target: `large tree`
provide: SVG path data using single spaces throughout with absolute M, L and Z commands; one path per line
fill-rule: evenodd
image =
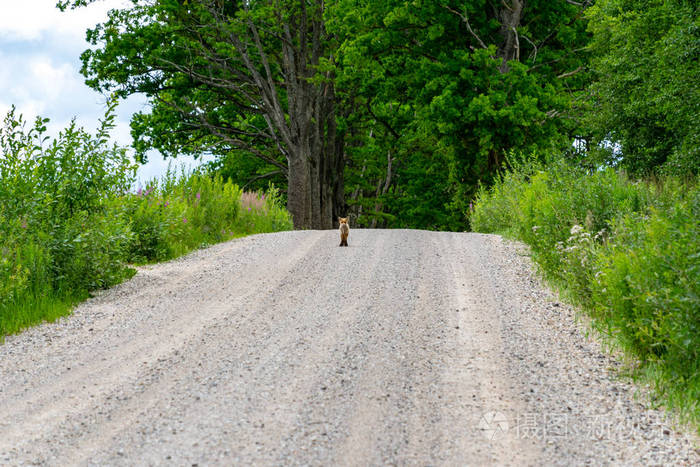
M 334 7 L 333 20 L 328 27 L 341 38 L 338 91 L 354 110 L 355 132 L 347 136 L 359 141 L 347 148 L 350 156 L 348 178 L 349 200 L 371 226 L 375 219 L 393 226 L 409 224 L 425 228 L 464 228 L 469 203 L 479 183 L 487 183 L 502 166 L 509 152 L 566 151 L 576 136 L 577 118 L 573 99 L 587 85 L 586 50 L 589 39 L 583 14 L 589 1 L 547 0 L 387 0 L 380 2 L 368 0 L 339 0 Z M 357 179 L 364 182 L 358 193 L 352 186 Z
M 219 0 L 133 0 L 131 7 L 110 12 L 108 21 L 88 31 L 88 40 L 99 47 L 83 52 L 83 72 L 89 85 L 98 90 L 124 96 L 143 92 L 150 100 L 151 110 L 136 115 L 132 123 L 135 146 L 140 154 L 153 147 L 168 155 L 210 152 L 221 154 L 237 151 L 244 156 L 256 157 L 273 169 L 270 174 L 283 173 L 287 176 L 287 197 L 295 228 L 329 228 L 343 207 L 343 139 L 336 127 L 336 99 L 332 76 L 327 65 L 332 59 L 332 41 L 326 31 L 324 20 L 325 4 L 323 0 L 302 1 L 286 0 L 237 1 Z M 61 8 L 82 6 L 95 0 L 72 0 L 58 3 Z

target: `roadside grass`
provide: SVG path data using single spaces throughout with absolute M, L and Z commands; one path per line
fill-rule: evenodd
M 614 347 L 622 349 L 634 363 L 630 369 L 633 378 L 654 388 L 654 403 L 664 405 L 678 415 L 681 422 L 691 422 L 700 433 L 700 187 L 695 179 L 662 178 L 639 181 L 611 169 L 588 173 L 558 160 L 546 166 L 530 161 L 514 161 L 512 170 L 504 173 L 490 190 L 482 189 L 478 194 L 470 219 L 473 230 L 486 233 L 500 233 L 523 241 L 531 246 L 533 258 L 546 278 L 556 286 L 567 300 L 580 307 L 591 319 L 592 326 Z
M 291 218 L 282 204 L 279 192 L 272 184 L 265 193 L 243 192 L 238 186 L 215 175 L 195 172 L 189 173 L 183 171 L 178 175 L 169 170 L 162 179 L 149 182 L 146 187 L 122 197 L 117 203 L 122 205 L 129 219 L 134 236 L 129 253 L 129 260 L 136 264 L 162 261 L 176 257 L 198 248 L 250 234 L 272 232 L 292 229 Z
M 0 338 L 45 320 L 51 321 L 68 314 L 74 305 L 88 297 L 91 291 L 110 287 L 132 277 L 136 271 L 129 265 L 171 259 L 197 248 L 249 234 L 292 229 L 290 216 L 282 205 L 278 191 L 271 185 L 266 193 L 243 193 L 238 186 L 217 176 L 202 172 L 181 173 L 177 176 L 170 172 L 162 179 L 137 192 L 132 192 L 136 169 L 125 149 L 109 144 L 109 133 L 115 120 L 112 104 L 96 135 L 91 135 L 72 124 L 50 142 L 45 136 L 47 120 L 38 118 L 31 127 L 11 110 L 0 127 Z
M 81 296 L 71 297 L 65 297 L 53 295 L 33 296 L 25 296 L 21 301 L 8 304 L 0 307 L 0 329 L 2 333 L 0 336 L 0 343 L 3 336 L 15 333 L 21 330 L 43 321 L 52 322 L 61 317 L 68 315 L 75 305 L 87 298 L 87 294 Z

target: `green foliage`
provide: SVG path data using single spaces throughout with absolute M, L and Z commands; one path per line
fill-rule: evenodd
M 197 248 L 249 234 L 287 230 L 292 228 L 290 216 L 283 205 L 277 189 L 270 185 L 267 192 L 244 192 L 234 183 L 224 180 L 219 174 L 195 173 L 182 173 L 178 176 L 170 171 L 160 181 L 154 180 L 147 187 L 125 197 L 123 201 L 134 233 L 130 254 L 132 260 L 139 263 L 165 260 L 179 256 Z
M 641 362 L 637 373 L 649 377 L 667 405 L 679 409 L 683 415 L 697 424 L 700 420 L 700 189 L 696 182 L 685 184 L 671 178 L 649 182 L 634 182 L 611 169 L 587 173 L 561 162 L 552 162 L 546 168 L 541 163 L 526 163 L 502 175 L 490 190 L 480 190 L 471 218 L 473 229 L 483 232 L 506 232 L 531 245 L 533 256 L 546 276 L 562 287 L 569 298 L 581 306 L 593 319 L 594 326 Z
M 342 0 L 335 3 L 328 17 L 328 27 L 342 38 L 336 71 L 339 94 L 348 113 L 348 167 L 346 171 L 346 190 L 353 213 L 361 224 L 456 230 L 465 229 L 468 204 L 480 183 L 489 185 L 510 150 L 530 152 L 536 149 L 566 148 L 576 135 L 571 97 L 587 83 L 585 46 L 589 39 L 580 6 L 571 3 L 546 1 L 526 2 L 520 17 L 514 19 L 516 35 L 504 23 L 515 2 L 385 1 Z
M 700 112 L 700 85 L 700 28 L 697 5 L 687 0 L 600 0 L 596 2 L 495 0 L 464 2 L 453 0 L 338 0 L 305 4 L 319 30 L 316 51 L 304 70 L 287 68 L 292 49 L 307 43 L 286 38 L 285 24 L 310 41 L 311 36 L 295 29 L 300 6 L 296 1 L 264 2 L 152 2 L 135 0 L 87 33 L 94 47 L 81 55 L 88 86 L 123 96 L 141 92 L 151 98 L 153 106 L 131 120 L 136 151 L 143 156 L 152 147 L 167 155 L 213 153 L 220 157 L 211 167 L 240 185 L 260 191 L 270 179 L 287 192 L 287 162 L 301 146 L 284 137 L 282 122 L 299 127 L 311 110 L 294 113 L 296 98 L 324 85 L 324 104 L 313 104 L 320 139 L 304 151 L 325 154 L 316 165 L 334 194 L 317 197 L 333 199 L 333 209 L 347 210 L 357 226 L 462 230 L 468 227 L 469 205 L 479 186 L 490 187 L 509 153 L 563 153 L 591 171 L 603 166 L 619 166 L 636 176 L 654 170 L 675 175 L 697 174 L 700 169 Z M 83 6 L 95 0 L 63 0 L 61 8 Z M 300 81 L 310 84 L 304 93 L 293 90 Z
M 270 186 L 267 194 L 244 193 L 232 182 L 224 182 L 221 176 L 202 173 L 182 174 L 179 178 L 170 173 L 160 182 L 154 182 L 145 190 L 131 194 L 135 168 L 124 149 L 109 144 L 108 140 L 114 117 L 112 104 L 96 136 L 91 135 L 72 124 L 51 141 L 44 136 L 48 119 L 38 119 L 28 131 L 25 122 L 12 111 L 6 116 L 0 135 L 0 337 L 42 320 L 51 320 L 68 313 L 73 304 L 86 297 L 93 290 L 113 286 L 135 273 L 128 263 L 169 259 L 199 247 L 245 234 L 291 229 L 291 219 L 281 204 L 278 190 Z M 252 196 L 259 200 L 254 209 L 243 212 L 242 196 Z
M 175 1 L 149 2 L 136 0 L 127 6 L 110 11 L 108 20 L 87 31 L 87 40 L 95 47 L 85 50 L 81 56 L 83 64 L 81 71 L 86 78 L 86 85 L 102 92 L 113 92 L 121 98 L 139 92 L 152 100 L 148 110 L 134 114 L 131 125 L 134 147 L 140 160 L 145 161 L 148 149 L 157 149 L 164 155 L 172 157 L 187 153 L 196 155 L 223 146 L 226 152 L 233 140 L 242 138 L 246 129 L 266 124 L 257 112 L 241 111 L 249 106 L 245 95 L 234 90 L 236 81 L 231 79 L 229 65 L 240 73 L 242 68 L 234 44 L 222 39 L 229 34 L 238 34 L 245 25 L 245 20 L 235 21 L 243 12 L 220 10 L 213 1 L 184 3 Z M 61 8 L 85 6 L 95 0 L 59 2 Z M 229 58 L 230 63 L 206 59 L 214 54 Z M 229 135 L 229 129 L 234 137 L 224 142 L 223 134 Z M 236 2 L 227 2 L 235 8 Z M 201 114 L 197 109 L 206 109 Z
M 106 211 L 102 213 L 89 213 L 82 210 L 73 216 L 64 219 L 47 240 L 47 244 L 53 262 L 51 271 L 55 288 L 60 294 L 69 295 L 77 290 L 81 295 L 87 291 L 109 287 L 131 276 L 133 272 L 124 265 L 128 259 L 129 246 L 132 236 L 127 219 L 117 211 Z
M 276 186 L 286 186 L 287 182 L 287 178 L 285 172 L 279 168 L 242 151 L 234 151 L 229 153 L 223 154 L 207 164 L 207 170 L 212 173 L 217 173 L 225 180 L 229 180 L 237 184 L 244 190 L 263 191 L 272 183 Z M 282 202 L 286 205 L 286 197 Z
M 167 173 L 161 183 L 153 182 L 147 188 L 130 198 L 130 210 L 134 213 L 132 217 L 138 238 L 133 254 L 142 261 L 162 260 L 174 257 L 201 246 L 226 240 L 231 238 L 233 225 L 239 211 L 240 189 L 230 182 L 224 183 L 220 176 L 210 177 L 199 173 L 183 174 L 179 178 Z
M 127 220 L 111 210 L 104 201 L 126 190 L 132 182 L 135 169 L 124 149 L 108 144 L 108 132 L 114 126 L 113 102 L 96 136 L 92 136 L 72 123 L 49 143 L 45 135 L 47 119 L 38 118 L 29 130 L 21 117 L 16 117 L 13 110 L 6 116 L 0 135 L 0 247 L 3 256 L 0 265 L 0 335 L 15 331 L 33 321 L 52 318 L 67 307 L 50 303 L 71 303 L 91 290 L 116 284 L 133 273 L 125 264 L 131 235 Z
M 297 228 L 328 228 L 342 205 L 343 151 L 342 136 L 336 133 L 335 96 L 330 59 L 335 42 L 326 32 L 323 19 L 326 2 L 319 0 L 301 3 L 296 0 L 278 0 L 274 2 L 222 2 L 218 0 L 204 0 L 193 2 L 135 0 L 110 12 L 107 21 L 88 31 L 88 41 L 95 46 L 81 54 L 86 83 L 98 91 L 113 92 L 121 98 L 138 92 L 150 101 L 148 109 L 133 116 L 131 124 L 134 148 L 142 161 L 148 149 L 157 149 L 165 156 L 213 154 L 226 159 L 220 166 L 222 174 L 245 186 L 271 176 L 285 176 L 288 205 Z M 61 8 L 83 6 L 93 0 L 68 0 L 59 3 Z M 257 158 L 261 163 L 249 163 L 249 158 Z
M 597 75 L 591 90 L 593 101 L 587 117 L 596 141 L 606 141 L 619 145 L 619 151 L 614 154 L 609 143 L 603 161 L 617 163 L 634 173 L 646 173 L 658 169 L 672 174 L 700 173 L 700 111 L 700 87 L 697 80 L 700 75 L 700 20 L 697 3 L 684 0 L 600 0 L 587 12 L 593 37 L 592 50 L 592 67 Z
M 332 195 L 320 194 L 321 204 L 332 198 L 333 210 L 343 209 L 343 189 L 350 214 L 357 225 L 461 230 L 466 228 L 466 200 L 472 197 L 479 183 L 489 184 L 509 150 L 529 151 L 569 146 L 576 134 L 572 97 L 588 83 L 586 48 L 589 38 L 583 11 L 589 2 L 516 1 L 392 0 L 377 2 L 346 0 L 306 2 L 301 10 L 298 1 L 260 2 L 152 2 L 135 0 L 87 33 L 93 48 L 82 53 L 83 73 L 89 86 L 124 96 L 139 92 L 151 98 L 152 108 L 132 118 L 132 132 L 139 155 L 154 147 L 167 155 L 213 153 L 221 157 L 218 167 L 223 176 L 256 189 L 266 175 L 285 189 L 286 164 L 303 148 L 304 158 L 322 152 L 324 161 L 317 164 Z M 311 141 L 292 141 L 309 114 L 319 127 Z M 95 0 L 64 0 L 60 7 L 79 7 Z M 303 96 L 324 90 L 306 109 Z M 314 34 L 300 30 L 301 25 L 322 25 Z M 312 16 L 309 21 L 298 22 L 302 9 Z
M 243 192 L 240 199 L 240 213 L 236 220 L 235 227 L 237 232 L 241 234 L 247 234 L 291 230 L 293 227 L 289 213 L 284 207 L 284 198 L 280 190 L 270 183 L 266 191 L 248 192 Z
M 153 189 L 158 185 L 152 185 L 147 189 L 137 194 L 128 196 L 124 203 L 132 222 L 131 227 L 135 237 L 131 245 L 130 258 L 137 263 L 142 263 L 150 261 L 162 261 L 176 256 L 186 249 L 180 248 L 184 235 L 184 219 L 186 219 L 187 204 L 185 200 L 163 196 Z

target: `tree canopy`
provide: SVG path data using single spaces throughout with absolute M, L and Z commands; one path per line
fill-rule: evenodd
M 360 139 L 349 151 L 356 179 L 377 178 L 360 189 L 362 199 L 350 199 L 364 207 L 385 205 L 389 212 L 367 214 L 399 219 L 417 227 L 454 229 L 463 224 L 469 202 L 479 183 L 489 183 L 511 151 L 529 152 L 554 148 L 565 150 L 576 134 L 572 99 L 587 83 L 585 47 L 589 39 L 583 14 L 586 5 L 563 1 L 479 1 L 469 2 L 425 0 L 419 1 L 388 0 L 383 2 L 340 0 L 333 11 L 334 21 L 329 27 L 341 37 L 338 88 L 352 109 L 353 123 L 366 128 L 357 135 Z M 347 184 L 353 196 L 357 187 Z
M 139 155 L 155 148 L 165 155 L 214 153 L 218 160 L 211 166 L 242 185 L 258 187 L 272 179 L 282 184 L 296 228 L 328 228 L 336 217 L 350 214 L 353 223 L 373 227 L 405 227 L 458 230 L 467 229 L 471 200 L 480 185 L 489 185 L 513 154 L 560 154 L 592 170 L 603 164 L 621 165 L 638 174 L 656 170 L 698 173 L 698 63 L 700 32 L 695 2 L 676 0 L 576 0 L 383 0 L 274 0 L 244 1 L 132 0 L 130 7 L 112 11 L 108 21 L 87 32 L 94 48 L 82 54 L 84 76 L 92 88 L 122 96 L 143 92 L 150 98 L 151 108 L 132 117 L 132 132 Z M 61 1 L 60 7 L 79 7 L 94 0 Z

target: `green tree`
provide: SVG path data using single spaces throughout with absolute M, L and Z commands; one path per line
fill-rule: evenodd
M 132 127 L 136 148 L 141 154 L 153 147 L 167 155 L 213 153 L 256 157 L 272 168 L 271 174 L 286 174 L 288 206 L 296 228 L 327 228 L 340 212 L 343 200 L 342 137 L 337 131 L 335 117 L 335 93 L 330 71 L 323 71 L 330 58 L 332 41 L 324 27 L 324 1 L 299 2 L 291 0 L 243 1 L 204 0 L 132 0 L 132 7 L 111 11 L 108 21 L 87 32 L 89 41 L 100 47 L 83 52 L 83 72 L 89 85 L 98 90 L 114 92 L 121 97 L 143 92 L 150 99 L 151 109 L 134 117 Z M 58 3 L 61 8 L 82 6 L 95 0 L 68 0 Z
M 463 229 L 469 204 L 479 183 L 488 183 L 500 168 L 511 150 L 527 152 L 555 147 L 567 150 L 576 136 L 577 121 L 572 98 L 587 85 L 586 48 L 589 39 L 583 13 L 589 2 L 557 1 L 486 0 L 467 2 L 448 0 L 390 0 L 379 2 L 363 0 L 339 0 L 328 23 L 343 45 L 339 52 L 338 89 L 355 116 L 367 128 L 357 136 L 361 140 L 348 148 L 351 163 L 348 181 L 372 165 L 368 161 L 373 155 L 377 172 L 363 192 L 368 201 L 349 200 L 362 205 L 383 205 L 383 219 L 405 219 L 408 215 L 417 227 Z
M 599 0 L 587 13 L 593 35 L 592 50 L 592 67 L 597 76 L 591 87 L 592 100 L 588 119 L 591 126 L 595 142 L 606 142 L 605 162 L 619 163 L 633 173 L 641 174 L 660 169 L 674 174 L 700 173 L 700 81 L 700 26 L 697 2 L 688 0 Z

